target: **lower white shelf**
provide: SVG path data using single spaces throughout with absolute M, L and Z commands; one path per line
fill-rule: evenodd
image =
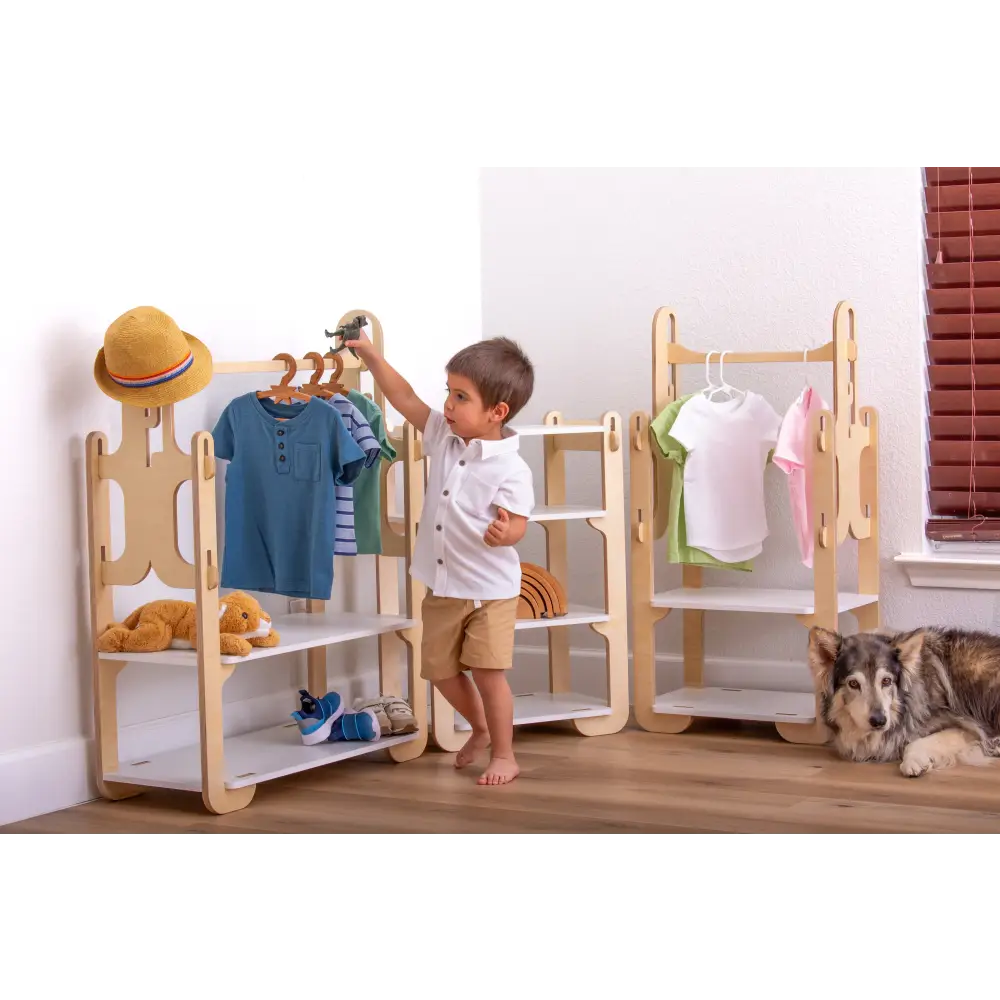
M 418 738 L 419 734 L 410 734 L 382 739 L 376 742 L 350 741 L 303 746 L 296 722 L 285 724 L 225 739 L 226 787 L 232 789 L 240 788 L 353 757 L 375 752 Z M 199 792 L 202 788 L 200 745 L 195 744 L 121 765 L 118 770 L 105 775 L 106 780 L 138 785 Z
M 553 694 L 548 692 L 514 695 L 514 725 L 522 725 L 578 718 L 602 716 L 611 714 L 611 708 L 602 700 L 572 692 Z M 463 717 L 456 715 L 456 729 L 467 731 L 471 728 Z
M 814 694 L 724 687 L 686 687 L 660 695 L 654 703 L 653 711 L 658 714 L 679 715 L 751 721 L 809 723 L 815 722 L 815 699 Z
M 714 587 L 692 588 L 683 587 L 655 594 L 651 602 L 653 607 L 741 612 L 810 615 L 815 612 L 815 598 L 813 590 L 770 589 L 749 587 Z M 838 609 L 841 613 L 878 602 L 879 598 L 875 595 L 841 592 L 838 596 Z

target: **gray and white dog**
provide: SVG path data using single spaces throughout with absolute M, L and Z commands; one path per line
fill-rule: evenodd
M 1000 638 L 986 633 L 951 629 L 924 628 L 904 633 L 870 632 L 847 637 L 815 626 L 809 633 L 809 663 L 820 698 L 823 721 L 833 733 L 833 746 L 843 758 L 858 761 L 899 761 L 903 775 L 916 776 L 960 762 L 981 763 L 1000 754 Z

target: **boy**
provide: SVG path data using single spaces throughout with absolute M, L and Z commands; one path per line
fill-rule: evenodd
M 442 412 L 433 411 L 377 352 L 364 333 L 347 344 L 363 359 L 391 405 L 423 434 L 423 450 L 432 462 L 411 573 L 429 588 L 423 604 L 422 677 L 431 682 L 472 727 L 471 736 L 456 757 L 455 767 L 466 767 L 489 745 L 490 763 L 478 780 L 479 785 L 501 785 L 512 781 L 520 773 L 513 752 L 513 699 L 504 672 L 511 667 L 521 574 L 519 558 L 513 546 L 523 538 L 534 501 L 531 472 L 518 453 L 518 436 L 505 425 L 523 408 L 533 392 L 533 365 L 515 342 L 503 337 L 482 341 L 460 351 L 446 364 L 448 393 Z

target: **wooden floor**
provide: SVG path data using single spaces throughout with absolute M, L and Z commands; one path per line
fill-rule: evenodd
M 205 813 L 198 796 L 155 791 L 118 803 L 96 802 L 3 828 L 4 833 L 237 833 L 417 832 L 424 833 L 617 832 L 1000 832 L 1000 764 L 979 768 L 964 767 L 908 780 L 894 766 L 850 764 L 836 759 L 828 749 L 792 746 L 780 740 L 772 727 L 708 722 L 681 736 L 653 735 L 631 728 L 613 737 L 584 738 L 556 726 L 520 730 L 515 741 L 523 776 L 508 788 L 477 788 L 471 771 L 455 773 L 451 756 L 429 750 L 422 758 L 402 765 L 370 758 L 345 762 L 261 785 L 248 809 L 221 818 Z

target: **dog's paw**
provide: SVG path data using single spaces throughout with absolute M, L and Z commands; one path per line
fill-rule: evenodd
M 914 753 L 905 754 L 900 765 L 900 770 L 903 775 L 911 777 L 917 777 L 931 770 L 933 766 L 933 761 L 928 755 L 918 752 Z

